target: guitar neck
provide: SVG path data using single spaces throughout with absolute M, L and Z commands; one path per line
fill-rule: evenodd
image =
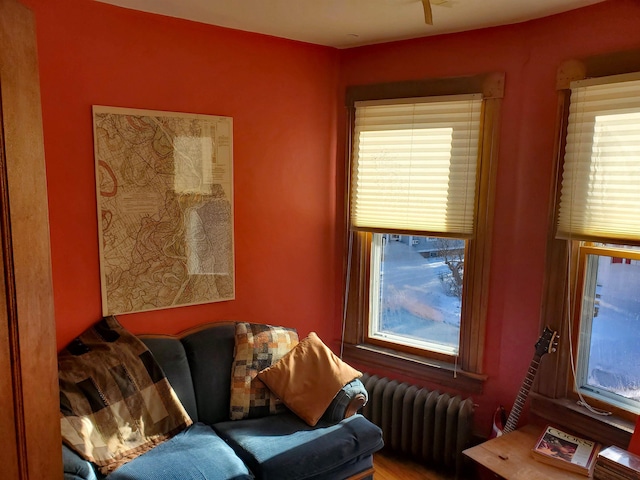
M 540 362 L 541 356 L 535 354 L 531 362 L 529 368 L 515 401 L 504 427 L 503 433 L 508 433 L 516 429 L 518 422 L 521 413 L 534 380 Z

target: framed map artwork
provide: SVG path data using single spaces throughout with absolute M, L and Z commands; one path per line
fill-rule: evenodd
M 228 300 L 235 296 L 234 268 L 232 144 L 232 117 L 227 117 L 128 109 L 94 105 L 93 112 L 102 302 L 103 315 L 129 313 Z

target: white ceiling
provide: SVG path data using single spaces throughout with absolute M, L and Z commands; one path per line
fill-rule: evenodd
M 521 22 L 554 14 L 597 3 L 604 0 L 431 0 L 434 26 L 425 25 L 421 0 L 96 0 L 102 2 L 138 10 L 236 29 L 264 34 L 316 44 L 341 48 L 449 33 Z

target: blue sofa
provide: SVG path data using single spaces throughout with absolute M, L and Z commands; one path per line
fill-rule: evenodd
M 176 336 L 156 335 L 140 336 L 164 372 L 194 424 L 169 440 L 125 464 L 106 477 L 102 476 L 94 466 L 63 444 L 64 480 L 242 480 L 246 479 L 277 480 L 330 480 L 354 478 L 373 479 L 373 453 L 384 447 L 380 429 L 356 412 L 366 400 L 367 393 L 359 379 L 352 381 L 341 390 L 316 426 L 311 427 L 291 412 L 257 418 L 229 421 L 231 369 L 234 355 L 235 322 L 211 323 Z

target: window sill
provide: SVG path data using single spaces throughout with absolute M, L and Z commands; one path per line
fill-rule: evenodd
M 554 399 L 531 391 L 531 413 L 547 422 L 569 429 L 580 435 L 601 443 L 605 446 L 615 445 L 626 450 L 634 429 L 634 423 L 613 415 L 609 416 L 600 416 L 592 413 L 584 408 L 577 405 L 575 401 L 567 398 L 560 398 Z
M 346 361 L 394 372 L 412 378 L 419 382 L 428 382 L 466 392 L 478 394 L 482 392 L 487 376 L 455 369 L 454 365 L 380 347 L 366 344 L 354 345 L 345 343 L 343 356 Z

